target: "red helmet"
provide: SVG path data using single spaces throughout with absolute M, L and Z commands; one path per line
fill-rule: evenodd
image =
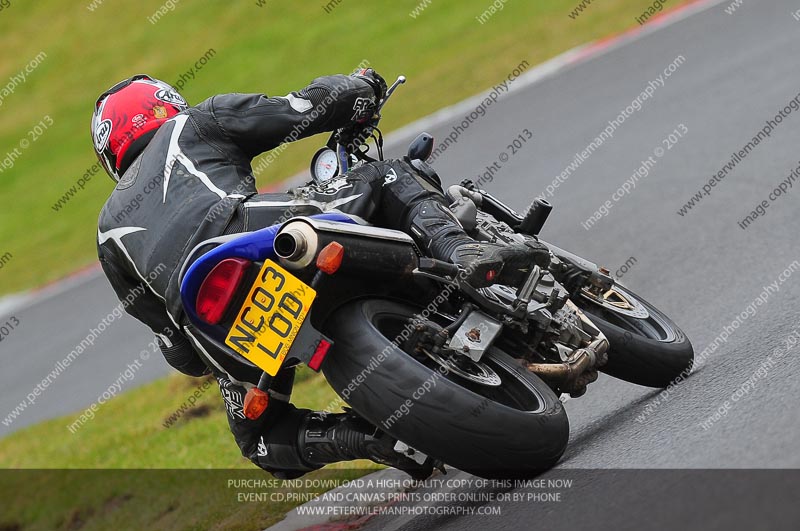
M 116 182 L 144 148 L 162 124 L 187 108 L 188 104 L 173 87 L 168 84 L 145 75 L 137 75 L 116 84 L 97 99 L 91 125 L 93 143 L 99 161 Z

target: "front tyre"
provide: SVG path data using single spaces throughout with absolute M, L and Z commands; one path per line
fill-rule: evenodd
M 681 329 L 661 311 L 631 291 L 615 284 L 610 290 L 601 294 L 593 294 L 586 290 L 574 299 L 575 303 L 608 338 L 610 346 L 607 363 L 601 370 L 610 375 L 636 384 L 657 388 L 665 388 L 678 378 L 688 376 L 693 365 L 694 355 L 692 345 Z
M 485 478 L 519 478 L 530 477 L 554 465 L 565 450 L 569 433 L 568 421 L 563 406 L 551 389 L 539 378 L 523 368 L 522 363 L 496 348 L 481 360 L 503 381 L 499 386 L 482 385 L 445 371 L 425 356 L 415 357 L 399 349 L 408 319 L 418 313 L 411 306 L 384 300 L 361 300 L 350 303 L 338 310 L 326 326 L 327 333 L 335 338 L 335 346 L 323 364 L 323 372 L 334 390 L 361 415 L 383 431 L 424 453 L 457 468 Z

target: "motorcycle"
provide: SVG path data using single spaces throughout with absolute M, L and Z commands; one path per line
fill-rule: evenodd
M 549 248 L 552 263 L 546 268 L 533 265 L 519 289 L 496 284 L 479 290 L 462 281 L 467 272 L 454 265 L 424 256 L 407 233 L 366 225 L 362 220 L 337 212 L 290 219 L 262 230 L 219 237 L 190 261 L 181 278 L 181 297 L 193 333 L 207 361 L 248 389 L 243 411 L 248 418 L 257 419 L 268 404 L 270 383 L 281 368 L 303 363 L 322 374 L 353 412 L 396 439 L 395 450 L 423 464 L 426 460 L 451 466 L 485 478 L 528 478 L 556 464 L 566 448 L 570 427 L 561 397 L 583 395 L 600 372 L 637 384 L 661 389 L 691 370 L 694 354 L 687 336 L 662 312 L 610 276 L 609 271 L 537 237 L 553 207 L 537 198 L 523 216 L 468 180 L 446 190 L 453 214 L 475 240 L 501 243 L 538 240 Z M 322 183 L 372 159 L 367 138 L 372 138 L 381 160 L 383 139 L 378 128 L 382 108 L 404 79 L 401 75 L 389 89 L 370 122 L 359 128 L 336 131 L 312 160 L 311 177 Z M 430 174 L 432 169 L 424 163 L 433 150 L 433 138 L 424 132 L 411 143 L 406 160 Z

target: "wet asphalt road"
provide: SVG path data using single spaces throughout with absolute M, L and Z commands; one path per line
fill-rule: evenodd
M 609 472 L 592 477 L 571 469 L 704 468 L 797 468 L 799 464 L 800 415 L 796 404 L 800 390 L 798 350 L 786 350 L 800 327 L 800 234 L 798 230 L 799 179 L 744 231 L 738 224 L 799 165 L 800 112 L 794 110 L 685 216 L 677 214 L 682 206 L 800 92 L 800 71 L 793 65 L 800 50 L 800 23 L 790 15 L 798 7 L 788 1 L 746 3 L 731 16 L 723 12 L 728 3 L 721 3 L 510 96 L 495 106 L 437 160 L 436 167 L 446 179 L 457 183 L 459 176 L 478 178 L 480 169 L 510 156 L 485 187 L 520 210 L 545 189 L 601 131 L 677 58 L 685 58 L 664 84 L 561 184 L 550 199 L 555 208 L 542 234 L 543 238 L 608 267 L 613 272 L 634 257 L 622 282 L 670 315 L 689 336 L 698 356 L 728 327 L 734 331 L 712 354 L 708 349 L 694 374 L 667 397 L 655 391 L 603 376 L 583 398 L 566 402 L 572 438 L 560 465 L 545 478 L 578 477 L 579 488 L 566 496 L 577 504 L 492 503 L 503 510 L 503 516 L 421 516 L 414 518 L 377 517 L 367 529 L 419 529 L 624 528 L 656 523 L 667 505 L 683 515 L 668 526 L 715 528 L 736 523 L 735 498 L 713 496 L 727 485 L 707 476 L 694 483 L 678 474 L 608 481 Z M 651 155 L 656 162 L 628 194 L 616 202 L 611 197 Z M 535 137 L 513 156 L 509 144 L 527 127 Z M 609 199 L 613 205 L 594 226 L 586 221 Z M 442 139 L 451 132 L 452 124 L 429 132 Z M 778 292 L 763 289 L 777 281 Z M 678 129 L 682 138 L 667 138 Z

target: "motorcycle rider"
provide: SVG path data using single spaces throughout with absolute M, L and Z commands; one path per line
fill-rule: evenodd
M 508 247 L 472 241 L 449 211 L 436 173 L 421 161 L 395 160 L 368 163 L 320 185 L 311 184 L 282 194 L 258 194 L 250 160 L 282 143 L 346 127 L 356 130 L 368 124 L 386 93 L 385 81 L 370 68 L 349 75 L 320 76 L 304 88 L 279 98 L 260 94 L 226 94 L 214 96 L 191 108 L 169 84 L 140 74 L 117 84 L 97 98 L 91 125 L 93 142 L 99 161 L 117 184 L 99 216 L 98 254 L 101 265 L 120 300 L 128 301 L 126 311 L 151 328 L 167 361 L 183 373 L 196 376 L 214 372 L 226 405 L 230 428 L 243 454 L 258 466 L 280 477 L 295 477 L 333 462 L 365 458 L 402 469 L 417 477 L 427 477 L 431 470 L 393 451 L 394 440 L 354 415 L 301 410 L 289 403 L 295 369 L 282 369 L 271 384 L 269 406 L 257 421 L 245 418 L 242 409 L 246 387 L 257 382 L 235 382 L 214 363 L 183 313 L 179 294 L 180 274 L 191 252 L 216 236 L 260 229 L 289 217 L 335 210 L 358 216 L 374 224 L 407 232 L 432 257 L 453 262 L 472 272 L 466 280 L 474 286 L 516 282 L 531 264 L 547 265 L 548 250 L 533 244 Z

